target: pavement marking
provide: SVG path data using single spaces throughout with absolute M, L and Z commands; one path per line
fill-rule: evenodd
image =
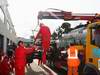
M 44 70 L 41 66 L 38 66 L 38 60 L 36 58 L 36 61 L 35 59 L 31 65 L 32 69 L 33 70 L 37 72 L 43 71 L 45 74 L 45 75 L 49 75 L 49 73 Z M 41 73 L 41 75 L 42 75 L 42 74 Z
M 59 75 L 47 66 L 44 64 L 43 65 L 44 67 L 49 70 L 52 74 L 53 75 Z

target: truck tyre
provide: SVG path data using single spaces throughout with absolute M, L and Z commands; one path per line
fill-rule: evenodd
M 83 75 L 100 75 L 100 72 L 94 65 L 90 64 L 86 64 L 83 69 Z

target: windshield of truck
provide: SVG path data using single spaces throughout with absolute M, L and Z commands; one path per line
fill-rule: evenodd
M 93 29 L 92 30 L 92 36 L 93 36 L 92 40 L 96 46 L 100 47 L 100 26 L 99 28 Z

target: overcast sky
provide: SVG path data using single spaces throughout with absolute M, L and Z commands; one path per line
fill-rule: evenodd
M 48 8 L 55 8 L 67 11 L 71 11 L 75 13 L 99 13 L 100 11 L 100 0 L 8 0 L 8 4 L 9 4 L 8 8 L 12 19 L 13 24 L 14 24 L 17 35 L 18 36 L 22 37 L 29 38 L 30 35 L 32 35 L 32 30 L 36 27 L 37 23 L 37 12 L 43 10 L 47 9 Z M 62 24 L 62 23 L 61 19 L 60 21 L 56 20 L 58 21 L 52 20 L 48 20 L 50 21 L 42 21 L 51 28 L 50 29 L 52 33 L 58 26 Z M 76 23 L 75 21 L 74 24 Z

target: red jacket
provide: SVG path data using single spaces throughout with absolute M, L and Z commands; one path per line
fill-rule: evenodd
M 26 55 L 33 52 L 35 48 L 25 48 L 20 46 L 16 48 L 15 51 L 15 67 L 23 66 L 23 68 L 26 64 Z

